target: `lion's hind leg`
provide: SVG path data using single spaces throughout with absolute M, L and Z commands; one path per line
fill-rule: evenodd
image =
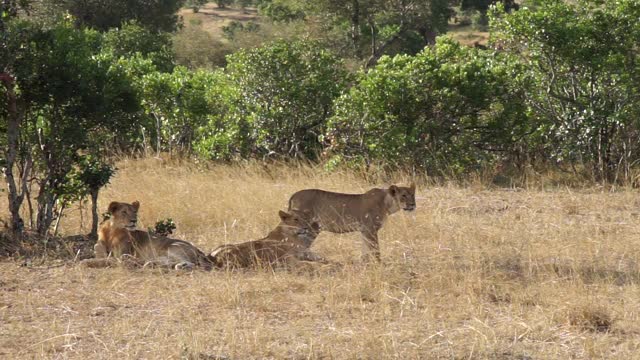
M 177 243 L 171 245 L 167 250 L 167 257 L 169 258 L 172 268 L 176 270 L 189 271 L 193 271 L 198 264 L 207 260 L 204 255 L 196 248 L 191 245 L 181 243 Z M 201 264 L 206 269 L 208 264 Z
M 114 257 L 94 258 L 82 260 L 80 263 L 81 266 L 91 268 L 104 268 L 118 266 L 122 266 L 128 268 L 134 268 L 139 267 L 142 265 L 139 260 L 129 255 L 124 255 L 119 258 Z
M 195 264 L 187 261 L 186 261 L 178 263 L 174 267 L 174 269 L 180 271 L 193 271 L 195 267 Z

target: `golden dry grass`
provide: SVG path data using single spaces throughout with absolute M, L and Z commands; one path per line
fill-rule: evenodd
M 293 271 L 204 272 L 180 273 L 154 270 L 88 269 L 70 264 L 56 267 L 36 266 L 20 267 L 19 260 L 0 261 L 0 358 L 130 358 L 245 359 L 249 358 L 556 359 L 633 359 L 640 353 L 640 224 L 640 203 L 636 191 L 609 192 L 567 189 L 507 191 L 476 186 L 465 187 L 450 186 L 420 186 L 418 192 L 418 209 L 414 217 L 400 213 L 391 217 L 380 234 L 383 265 L 362 266 L 358 234 L 339 235 L 322 233 L 313 248 L 319 253 L 344 265 L 340 267 L 311 266 Z M 222 243 L 260 238 L 278 222 L 277 210 L 286 208 L 287 197 L 298 189 L 314 187 L 350 192 L 362 191 L 374 186 L 349 173 L 328 174 L 312 168 L 215 167 L 204 171 L 192 165 L 150 160 L 123 160 L 111 185 L 101 193 L 100 208 L 105 209 L 109 201 L 141 201 L 141 226 L 151 226 L 156 220 L 172 216 L 178 226 L 176 237 L 187 239 L 206 251 Z M 62 223 L 62 232 L 72 235 L 88 229 L 79 225 L 79 211 L 74 209 Z M 405 183 L 407 179 L 399 177 L 392 180 Z
M 183 19 L 185 28 L 198 25 L 204 30 L 210 33 L 216 39 L 222 41 L 228 41 L 223 36 L 222 28 L 229 25 L 233 21 L 247 22 L 257 20 L 257 10 L 254 8 L 248 8 L 244 10 L 228 7 L 223 9 L 219 8 L 213 3 L 208 3 L 201 7 L 197 13 L 194 13 L 192 9 L 186 8 L 181 9 L 178 13 Z

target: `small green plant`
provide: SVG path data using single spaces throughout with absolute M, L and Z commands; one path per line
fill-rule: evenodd
M 229 39 L 233 39 L 239 32 L 257 32 L 260 27 L 257 23 L 250 21 L 244 24 L 242 22 L 234 20 L 227 25 L 222 28 L 224 36 Z
M 188 0 L 185 5 L 193 10 L 194 13 L 198 13 L 201 7 L 205 5 L 207 2 L 207 0 Z
M 149 228 L 149 232 L 152 233 L 162 236 L 167 236 L 171 235 L 176 228 L 175 222 L 170 218 L 165 219 L 157 221 L 153 229 Z

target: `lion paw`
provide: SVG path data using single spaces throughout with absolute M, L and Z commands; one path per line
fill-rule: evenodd
M 195 264 L 188 262 L 184 261 L 186 262 L 183 262 L 176 264 L 174 268 L 175 270 L 188 271 L 193 271 L 195 267 Z

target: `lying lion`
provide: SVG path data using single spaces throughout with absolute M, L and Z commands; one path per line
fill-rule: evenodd
M 320 261 L 324 260 L 307 251 L 319 232 L 318 222 L 312 222 L 308 213 L 294 210 L 288 212 L 280 211 L 279 214 L 281 221 L 275 229 L 262 239 L 235 244 L 228 244 L 218 247 L 211 253 L 210 257 L 214 265 L 218 268 L 232 269 L 256 267 L 274 267 L 299 260 Z
M 292 195 L 289 201 L 289 211 L 296 210 L 306 211 L 310 213 L 313 220 L 318 222 L 322 230 L 335 233 L 360 232 L 364 243 L 364 250 L 372 253 L 379 262 L 380 254 L 378 240 L 378 232 L 388 216 L 402 209 L 406 211 L 412 211 L 416 209 L 415 194 L 415 184 L 412 183 L 409 187 L 404 187 L 393 185 L 386 189 L 374 188 L 363 194 L 346 194 L 313 189 L 301 190 Z
M 102 223 L 98 232 L 98 241 L 94 247 L 95 259 L 88 259 L 83 261 L 84 265 L 90 267 L 107 267 L 121 260 L 134 265 L 153 265 L 177 269 L 192 269 L 197 266 L 209 271 L 213 266 L 210 258 L 189 242 L 156 235 L 136 229 L 138 211 L 140 206 L 140 202 L 136 201 L 131 204 L 119 202 L 112 202 L 107 209 L 112 217 Z

